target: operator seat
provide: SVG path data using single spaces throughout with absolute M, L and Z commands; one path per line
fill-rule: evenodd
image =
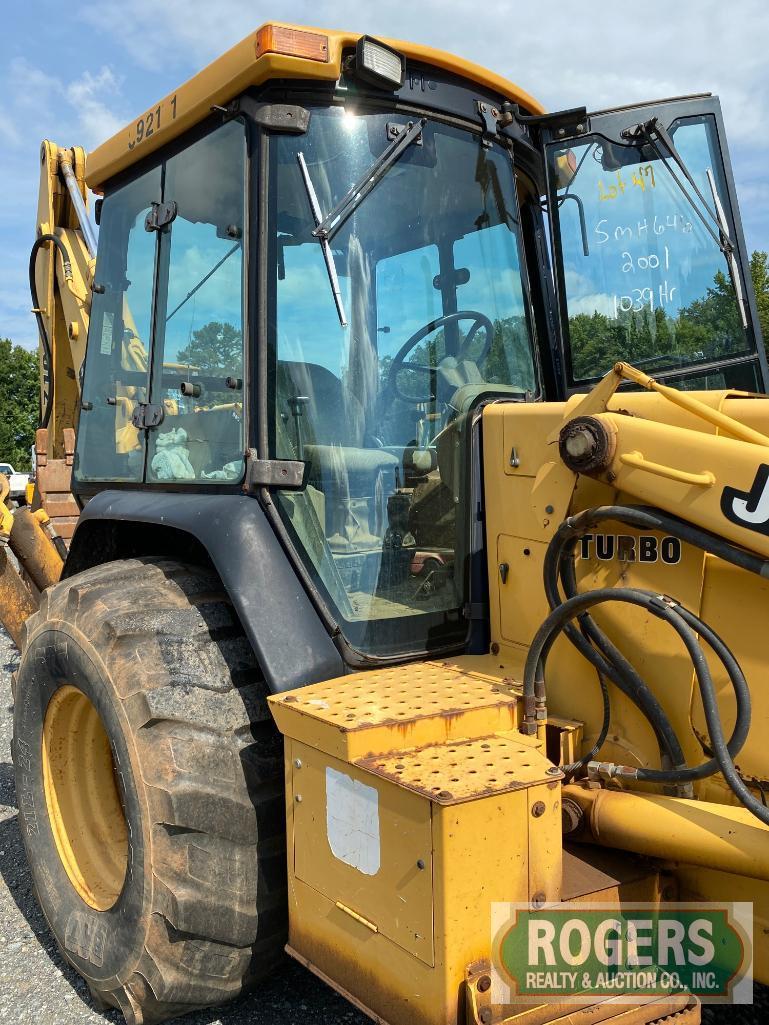
M 366 412 L 362 404 L 331 371 L 317 364 L 279 360 L 277 370 L 277 414 L 283 422 L 281 435 L 289 439 L 296 457 L 300 457 L 309 463 L 308 483 L 324 493 L 326 500 L 326 534 L 329 539 L 347 539 L 353 546 L 356 542 L 370 546 L 381 541 L 371 534 L 381 523 L 383 495 L 394 490 L 399 458 L 373 443 L 366 444 Z

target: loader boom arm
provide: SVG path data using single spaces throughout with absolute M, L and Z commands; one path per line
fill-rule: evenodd
M 609 481 L 614 487 L 644 503 L 678 516 L 765 559 L 769 559 L 769 437 L 765 434 L 766 416 L 764 403 L 748 395 L 723 393 L 716 407 L 689 393 L 663 385 L 634 368 L 620 362 L 571 413 L 558 434 L 561 459 L 574 471 Z M 612 398 L 621 380 L 630 380 L 665 399 L 659 420 L 627 415 Z M 665 422 L 664 413 L 668 402 L 689 414 L 691 427 Z M 584 461 L 593 451 L 597 460 L 592 465 Z
M 39 334 L 40 398 L 41 419 L 35 440 L 35 484 L 28 498 L 31 506 L 10 514 L 1 498 L 4 516 L 0 531 L 0 619 L 18 644 L 22 622 L 36 608 L 40 592 L 58 580 L 80 510 L 70 490 L 75 433 L 81 403 L 81 373 L 85 356 L 96 251 L 96 234 L 89 220 L 85 176 L 86 157 L 83 148 L 64 149 L 46 140 L 41 144 L 39 196 L 35 240 L 30 254 L 29 275 L 31 296 Z M 4 550 L 8 545 L 26 573 L 19 576 Z
M 40 181 L 35 243 L 30 264 L 30 281 L 40 337 L 40 379 L 42 427 L 47 429 L 45 448 L 49 460 L 65 458 L 65 430 L 75 428 L 78 419 L 81 390 L 81 371 L 85 355 L 96 250 L 96 236 L 88 218 L 88 194 L 85 182 L 85 151 L 79 147 L 64 149 L 46 140 L 41 145 Z

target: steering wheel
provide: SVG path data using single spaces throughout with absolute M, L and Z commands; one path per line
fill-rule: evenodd
M 429 392 L 424 395 L 410 395 L 400 389 L 397 382 L 398 374 L 405 369 L 425 375 L 440 373 L 440 365 L 430 366 L 405 361 L 405 357 L 426 337 L 443 326 L 463 320 L 472 320 L 473 324 L 454 358 L 457 364 L 466 358 L 479 329 L 484 328 L 487 335 L 481 352 L 474 357 L 474 363 L 481 363 L 489 353 L 493 339 L 493 324 L 485 314 L 470 310 L 462 310 L 442 316 L 428 323 L 411 335 L 393 358 L 388 375 L 387 388 L 401 400 L 410 404 L 428 401 L 433 396 Z

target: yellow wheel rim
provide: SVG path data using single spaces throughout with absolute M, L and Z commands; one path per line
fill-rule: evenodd
M 49 819 L 60 859 L 73 886 L 84 901 L 97 911 L 105 911 L 115 904 L 121 892 L 128 866 L 128 828 L 117 783 L 109 739 L 96 708 L 82 692 L 71 686 L 64 686 L 55 693 L 48 706 L 43 727 L 42 760 L 44 787 Z

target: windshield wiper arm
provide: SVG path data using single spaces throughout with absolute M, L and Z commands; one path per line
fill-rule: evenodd
M 421 118 L 410 125 L 407 130 L 400 133 L 371 165 L 364 174 L 324 219 L 318 223 L 313 233 L 317 237 L 322 240 L 330 241 L 346 220 L 371 191 L 410 144 L 417 140 L 427 122 L 425 118 Z
M 725 253 L 741 317 L 743 329 L 748 328 L 747 312 L 738 267 L 733 247 L 730 243 L 729 251 Z M 711 169 L 707 169 L 706 173 L 711 190 L 718 221 L 722 235 L 728 238 L 726 216 L 716 188 L 715 178 Z
M 339 320 L 342 327 L 348 326 L 337 272 L 332 251 L 327 237 L 319 237 L 320 243 Z M 321 223 L 321 213 L 318 198 L 307 167 L 303 152 L 298 152 L 297 157 L 311 209 L 316 228 L 313 234 L 317 236 L 317 228 Z
M 636 136 L 643 135 L 648 143 L 666 167 L 677 185 L 725 257 L 732 282 L 743 328 L 748 329 L 747 314 L 735 251 L 735 246 L 728 232 L 726 216 L 717 191 L 714 177 L 710 168 L 706 172 L 716 210 L 711 209 L 680 154 L 677 150 L 671 136 L 655 116 L 647 122 L 638 125 L 628 132 L 628 136 Z M 718 228 L 717 235 L 661 151 L 652 133 L 659 139 L 668 151 L 712 220 Z
M 721 251 L 726 255 L 733 250 L 734 246 L 725 228 L 709 205 L 675 146 L 669 134 L 656 117 L 638 125 L 624 133 L 629 139 L 643 137 L 667 169 L 674 181 Z M 657 139 L 663 144 L 679 168 L 713 222 L 719 228 L 719 234 L 716 233 L 672 167 L 657 143 Z

